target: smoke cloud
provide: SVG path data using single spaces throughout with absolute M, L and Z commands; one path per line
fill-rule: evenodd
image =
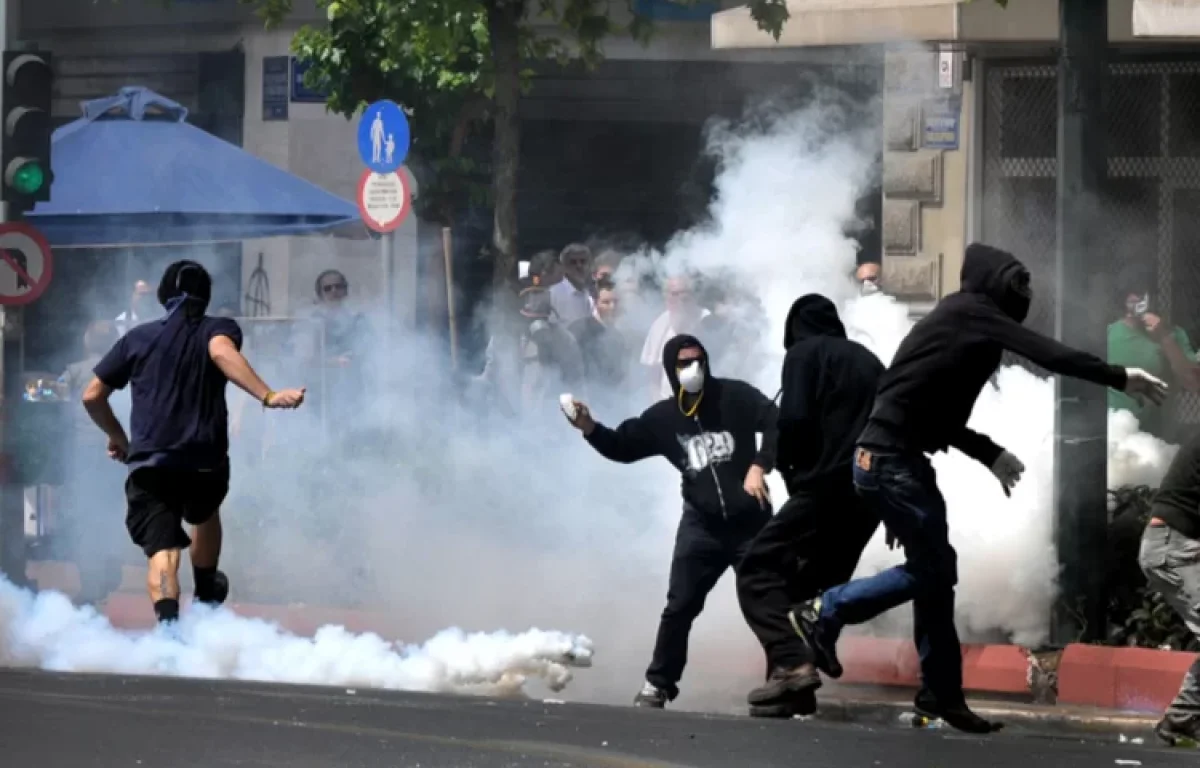
M 61 594 L 32 595 L 0 581 L 0 663 L 68 670 L 157 673 L 437 690 L 517 691 L 528 676 L 559 689 L 572 665 L 593 665 L 570 684 L 574 698 L 627 704 L 641 683 L 664 600 L 673 534 L 680 512 L 677 472 L 659 459 L 621 467 L 599 458 L 563 421 L 554 396 L 521 427 L 503 417 L 505 403 L 482 399 L 473 387 L 458 401 L 459 383 L 441 374 L 441 354 L 430 339 L 409 337 L 367 355 L 362 387 L 325 405 L 331 439 L 307 415 L 246 412 L 250 427 L 237 439 L 223 562 L 238 600 L 335 601 L 400 618 L 406 638 L 433 637 L 423 645 L 395 647 L 383 639 L 326 627 L 310 640 L 222 611 L 190 610 L 174 635 L 117 632 L 90 609 L 73 608 Z M 755 324 L 751 370 L 714 373 L 745 376 L 770 396 L 778 387 L 785 313 L 797 295 L 820 291 L 839 304 L 850 334 L 888 362 L 912 322 L 904 305 L 885 295 L 859 297 L 853 282 L 855 204 L 877 177 L 878 132 L 868 116 L 876 108 L 820 91 L 800 110 L 767 105 L 738 122 L 714 122 L 708 133 L 708 149 L 719 162 L 709 219 L 672 239 L 662 250 L 631 253 L 617 278 L 690 272 L 722 276 L 743 296 L 728 311 Z M 966 639 L 998 635 L 1032 645 L 1045 638 L 1057 567 L 1052 541 L 1053 384 L 1022 369 L 1005 367 L 979 398 L 970 424 L 1019 456 L 1030 470 L 1009 500 L 989 472 L 956 452 L 934 458 L 960 562 L 958 618 Z M 761 652 L 737 610 L 731 576 L 724 577 L 697 623 L 678 707 L 710 709 L 736 705 L 762 674 Z M 1113 482 L 1158 482 L 1174 449 L 1138 432 L 1128 416 L 1112 416 L 1109 473 Z M 611 425 L 649 405 L 645 389 L 622 405 L 605 396 L 596 417 Z M 269 384 L 304 385 L 299 363 L 275 352 Z M 860 576 L 900 560 L 883 546 L 881 533 L 863 558 Z M 863 631 L 898 632 L 908 616 L 902 608 Z M 533 625 L 570 630 L 514 634 Z M 786 498 L 779 478 L 771 476 L 773 496 Z M 256 348 L 252 363 L 270 353 Z

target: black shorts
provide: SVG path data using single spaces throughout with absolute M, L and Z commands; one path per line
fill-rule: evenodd
M 218 511 L 228 492 L 230 475 L 227 463 L 218 469 L 204 471 L 159 467 L 144 467 L 133 470 L 126 482 L 127 511 L 126 526 L 132 540 L 150 558 L 159 552 L 172 549 L 186 549 L 192 541 L 183 528 L 183 524 L 200 525 L 212 518 Z

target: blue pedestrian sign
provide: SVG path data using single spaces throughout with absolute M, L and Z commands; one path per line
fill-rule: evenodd
M 370 105 L 361 116 L 358 129 L 358 149 L 364 165 L 376 174 L 388 174 L 396 172 L 404 162 L 410 147 L 410 130 L 406 116 L 397 104 L 388 100 L 381 100 Z

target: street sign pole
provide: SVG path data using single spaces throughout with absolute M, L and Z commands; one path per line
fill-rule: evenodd
M 360 118 L 358 130 L 358 148 L 361 160 L 367 169 L 360 181 L 358 199 L 360 211 L 367 226 L 380 234 L 381 288 L 385 314 L 384 331 L 386 340 L 390 344 L 396 314 L 394 302 L 394 233 L 410 210 L 410 194 L 402 168 L 410 147 L 411 135 L 407 118 L 400 106 L 386 99 L 369 105 Z
M 394 255 L 394 232 L 383 233 L 380 240 L 381 273 L 383 277 L 382 287 L 386 312 L 384 331 L 386 348 L 390 349 L 393 336 L 393 327 L 395 323 L 395 311 L 393 291 L 394 267 L 393 261 Z

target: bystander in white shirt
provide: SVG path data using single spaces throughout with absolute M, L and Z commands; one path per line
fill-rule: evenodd
M 551 305 L 560 323 L 566 326 L 580 319 L 591 316 L 594 311 L 594 301 L 589 291 L 585 288 L 576 288 L 568 279 L 564 278 L 549 289 Z

